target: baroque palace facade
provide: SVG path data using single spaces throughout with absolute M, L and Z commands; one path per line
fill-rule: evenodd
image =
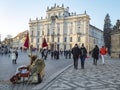
M 83 42 L 88 51 L 92 50 L 95 45 L 98 45 L 100 48 L 103 44 L 103 31 L 91 25 L 90 24 L 90 17 L 86 12 L 86 11 L 82 14 L 70 13 L 69 11 L 69 7 L 64 8 L 64 7 L 63 3 L 62 6 L 59 6 L 55 4 L 54 6 L 50 8 L 48 7 L 47 6 L 46 17 L 44 20 L 41 16 L 41 19 L 36 18 L 36 20 L 29 20 L 29 33 L 30 41 L 31 45 L 36 48 L 42 48 L 43 37 L 44 38 L 45 38 L 47 42 L 48 46 L 49 49 L 53 50 L 57 49 L 58 50 L 68 50 L 72 48 L 76 43 L 77 43 L 80 47 Z

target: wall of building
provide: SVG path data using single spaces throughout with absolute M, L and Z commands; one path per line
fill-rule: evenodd
M 104 44 L 103 35 L 103 31 L 99 29 L 94 26 L 90 25 L 90 34 L 89 32 L 90 39 L 89 40 L 90 44 L 90 48 L 93 49 L 95 45 L 99 45 L 98 46 L 100 49 Z
M 111 37 L 111 57 L 115 57 L 120 58 L 120 33 L 116 33 L 118 34 L 112 34 Z
M 54 47 L 54 49 L 57 49 L 68 50 L 70 49 L 77 43 L 80 47 L 83 42 L 85 46 L 88 50 L 89 52 L 92 49 L 95 44 L 102 44 L 103 46 L 102 40 L 101 42 L 102 38 L 103 32 L 94 27 L 91 27 L 90 24 L 90 18 L 86 11 L 82 14 L 71 13 L 70 15 L 69 8 L 67 7 L 68 8 L 64 8 L 64 6 L 60 7 L 59 6 L 55 6 L 51 8 L 47 8 L 46 15 L 47 18 L 43 19 L 44 18 L 34 20 L 30 20 L 29 22 L 30 30 L 30 40 L 32 45 L 37 48 L 39 45 L 39 48 L 43 48 L 42 47 L 43 38 L 45 37 L 47 41 L 49 49 L 51 49 L 51 45 L 55 46 Z M 92 31 L 96 32 L 97 34 L 100 33 L 100 34 L 95 36 L 95 35 L 92 34 Z M 93 39 L 95 39 L 96 37 L 98 41 L 97 43 L 92 40 Z M 38 33 L 39 30 L 39 35 L 37 35 Z M 92 42 L 90 41 L 91 39 L 92 41 Z M 39 38 L 39 43 L 38 41 Z
M 115 57 L 120 58 L 120 20 L 117 20 L 116 25 L 114 25 L 113 30 L 111 32 L 111 57 Z

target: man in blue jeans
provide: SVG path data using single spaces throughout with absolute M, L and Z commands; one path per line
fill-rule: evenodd
M 83 43 L 80 49 L 80 53 L 81 65 L 81 69 L 85 69 L 84 68 L 85 59 L 87 55 L 87 51 L 85 47 L 84 48 L 84 44 Z

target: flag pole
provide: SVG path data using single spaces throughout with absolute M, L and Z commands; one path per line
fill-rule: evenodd
M 29 37 L 29 33 L 27 32 L 26 38 L 24 43 L 24 47 L 26 47 L 29 55 L 29 50 L 30 52 L 31 57 L 32 55 L 32 44 L 30 47 Z

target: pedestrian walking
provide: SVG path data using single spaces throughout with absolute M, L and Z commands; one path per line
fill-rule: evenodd
M 72 49 L 72 52 L 74 64 L 74 69 L 78 69 L 78 61 L 80 53 L 80 49 L 76 43 L 75 45 Z
M 69 58 L 68 57 L 68 55 L 69 53 L 67 49 L 65 52 L 65 59 Z
M 93 65 L 97 65 L 97 61 L 99 58 L 99 48 L 96 44 L 94 48 L 92 51 L 93 63 Z
M 17 64 L 18 55 L 18 51 L 16 49 L 15 51 L 16 59 L 15 60 L 15 64 Z
M 54 58 L 56 61 L 57 57 L 57 50 L 54 50 Z
M 9 49 L 8 54 L 9 58 L 11 54 L 11 50 Z
M 102 61 L 103 66 L 105 63 L 104 55 L 105 56 L 107 52 L 107 50 L 103 45 L 101 49 L 100 47 L 100 53 Z
M 46 61 L 48 53 L 48 49 L 44 49 L 44 58 Z
M 4 49 L 2 47 L 1 53 L 2 51 L 2 56 L 4 53 Z
M 21 53 L 22 51 L 22 47 L 20 47 Z
M 44 50 L 46 49 L 41 49 L 41 57 L 44 58 Z
M 81 65 L 81 69 L 84 69 L 85 59 L 87 56 L 87 50 L 84 46 L 84 45 L 83 43 L 80 49 L 80 55 Z
M 11 55 L 12 63 L 15 64 L 16 56 L 15 51 L 12 51 Z
M 68 51 L 69 57 L 70 60 L 71 58 L 71 50 Z
M 54 55 L 54 51 L 52 49 L 51 54 L 51 59 L 53 60 Z
M 56 54 L 56 58 L 58 61 L 59 57 L 59 50 L 57 50 Z

